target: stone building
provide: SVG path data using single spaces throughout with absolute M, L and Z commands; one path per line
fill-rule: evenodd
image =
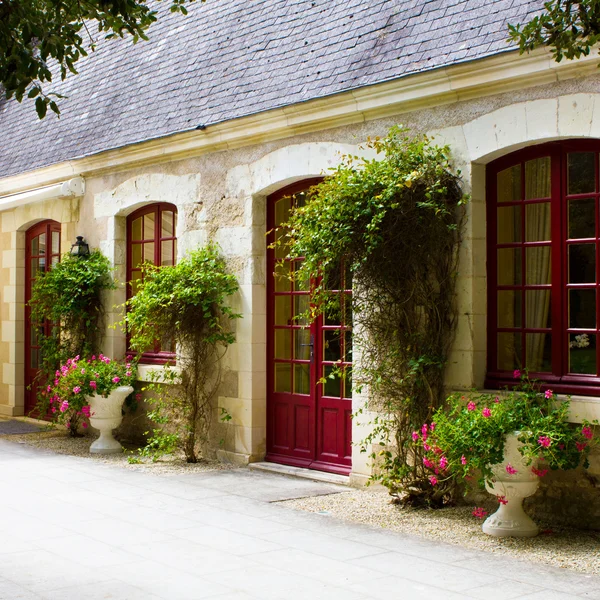
M 150 31 L 151 41 L 132 46 L 126 41 L 103 42 L 80 66 L 80 74 L 52 87 L 64 95 L 60 120 L 50 115 L 40 122 L 29 102 L 0 101 L 0 245 L 2 252 L 0 299 L 0 415 L 24 415 L 34 402 L 26 389 L 39 359 L 25 308 L 30 278 L 81 235 L 111 258 L 120 281 L 131 281 L 140 255 L 166 265 L 211 238 L 219 243 L 240 283 L 237 341 L 225 357 L 225 376 L 218 402 L 232 414 L 223 455 L 240 463 L 264 459 L 351 475 L 357 483 L 369 476 L 366 460 L 351 443 L 364 435 L 348 415 L 361 401 L 339 383 L 326 391 L 310 380 L 335 358 L 325 352 L 326 325 L 313 324 L 315 370 L 301 333 L 290 330 L 290 316 L 306 298 L 274 287 L 266 232 L 286 210 L 280 198 L 324 174 L 347 153 L 357 154 L 367 136 L 383 135 L 396 123 L 434 136 L 437 143 L 449 145 L 471 199 L 460 259 L 458 328 L 446 376 L 449 389 L 500 387 L 518 366 L 527 366 L 561 393 L 573 393 L 573 419 L 600 417 L 599 302 L 600 226 L 599 222 L 600 82 L 597 56 L 556 63 L 545 50 L 522 56 L 507 44 L 507 23 L 522 22 L 543 4 L 537 0 L 505 1 L 268 0 L 259 2 L 215 0 L 192 6 L 188 17 L 164 13 Z M 119 357 L 126 350 L 123 334 L 108 329 L 105 352 Z M 142 375 L 164 358 L 159 347 L 140 369 Z M 109 308 L 126 300 L 125 286 L 109 298 Z M 585 333 L 586 345 L 573 343 Z

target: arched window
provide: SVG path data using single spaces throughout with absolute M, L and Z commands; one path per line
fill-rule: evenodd
M 555 392 L 600 394 L 599 326 L 600 238 L 599 208 L 600 196 L 599 163 L 600 142 L 573 140 L 565 142 L 555 142 L 526 149 L 494 161 L 487 168 L 488 302 L 488 385 L 498 386 L 513 381 L 513 370 L 527 368 L 533 378 L 544 380 Z
M 177 252 L 176 226 L 177 216 L 177 209 L 174 205 L 166 203 L 160 203 L 142 207 L 127 217 L 127 299 L 134 296 L 142 276 L 142 263 L 147 262 L 162 266 L 171 266 L 175 264 Z M 175 348 L 170 340 L 157 340 L 155 347 L 143 353 L 142 362 L 147 363 L 162 364 L 174 357 Z

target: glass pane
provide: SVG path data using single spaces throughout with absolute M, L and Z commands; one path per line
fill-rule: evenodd
M 498 315 L 498 327 L 505 328 L 503 327 L 512 328 L 522 327 L 522 291 L 500 290 L 498 293 L 498 303 L 497 307 Z
M 146 243 L 142 244 L 143 248 L 143 260 L 151 263 L 155 265 L 155 246 L 154 241 L 150 243 Z
M 301 207 L 305 206 L 307 199 L 307 193 L 303 191 L 304 192 L 299 192 L 295 194 L 293 199 L 294 201 L 294 206 L 297 207 Z
M 291 329 L 276 329 L 275 332 L 274 357 L 280 359 L 291 359 Z
M 170 240 L 161 242 L 161 266 L 170 266 L 174 265 L 173 241 Z
M 171 211 L 162 211 L 162 222 L 161 237 L 174 237 L 175 233 L 174 213 Z
M 341 381 L 339 374 L 339 368 L 332 365 L 324 365 L 324 374 L 325 380 L 323 394 L 327 396 L 339 398 L 342 390 Z
M 132 222 L 132 241 L 138 241 L 142 240 L 142 217 L 139 217 Z
M 526 367 L 533 372 L 551 372 L 552 363 L 551 356 L 551 335 L 543 333 L 526 333 L 526 347 L 527 351 L 526 362 Z
M 32 260 L 31 258 L 31 278 L 35 278 L 39 269 L 38 259 L 37 258 L 33 258 Z
M 341 360 L 341 334 L 340 330 L 325 330 L 323 333 L 323 360 L 328 361 L 337 361 Z
M 38 260 L 38 267 L 39 271 L 41 271 L 45 272 L 46 270 L 46 258 L 44 257 L 40 257 Z
M 133 271 L 131 274 L 131 279 L 130 284 L 131 288 L 130 290 L 131 296 L 133 296 L 137 293 L 139 286 L 139 284 L 142 279 L 142 275 L 141 271 Z
M 551 290 L 526 290 L 526 327 L 538 329 L 551 327 Z
M 53 267 L 60 262 L 60 256 L 58 255 L 56 255 L 51 258 L 51 267 Z
M 294 393 L 301 394 L 310 394 L 310 365 L 306 364 L 294 364 Z
M 138 267 L 142 262 L 142 244 L 131 244 L 132 262 L 132 268 Z
M 521 266 L 521 248 L 504 248 L 497 250 L 498 261 L 497 263 L 498 267 L 497 271 L 498 285 L 520 285 L 522 281 Z
M 591 152 L 583 153 L 568 153 L 568 194 L 577 194 L 591 192 L 595 192 L 595 153 Z
M 595 253 L 596 248 L 595 244 L 573 244 L 568 246 L 569 283 L 592 283 L 596 281 L 595 271 L 596 271 Z
M 549 198 L 551 194 L 551 161 L 549 156 L 536 159 L 525 162 L 525 200 L 544 198 Z
M 309 307 L 309 294 L 304 294 L 300 295 L 293 295 L 294 301 L 294 324 L 299 325 L 308 325 L 308 320 L 306 317 L 298 318 L 298 316 L 304 314 L 308 311 Z
M 293 286 L 294 291 L 309 291 L 309 286 L 308 282 L 302 280 L 302 279 L 299 275 L 294 277 Z M 301 261 L 294 261 L 290 266 L 293 271 L 297 271 L 300 267 Z
M 300 360 L 310 360 L 310 330 L 306 329 L 295 329 L 294 332 L 294 358 Z
M 587 334 L 571 334 L 569 337 L 569 372 L 579 374 L 590 374 L 595 375 L 597 371 L 596 354 L 596 335 Z
M 596 293 L 595 289 L 568 289 L 569 307 L 569 328 L 587 329 L 596 328 Z
M 498 369 L 512 372 L 514 369 L 521 368 L 522 364 L 522 337 L 520 333 L 498 333 Z
M 352 362 L 352 330 L 344 330 L 345 344 L 345 355 L 344 360 L 347 362 Z
M 291 283 L 289 278 L 290 270 L 290 263 L 287 261 L 276 262 L 274 274 L 275 291 L 279 292 L 283 292 L 290 291 L 291 287 Z
M 39 367 L 39 351 L 35 349 L 31 349 L 30 352 L 30 368 L 34 369 L 38 369 Z
M 344 391 L 343 398 L 352 398 L 352 368 L 345 368 L 343 374 L 344 372 L 344 378 L 343 385 Z
M 291 325 L 292 314 L 291 311 L 291 299 L 289 295 L 284 296 L 275 296 L 275 325 Z
M 45 255 L 46 253 L 46 234 L 40 234 L 39 237 L 39 254 L 41 255 Z
M 501 203 L 521 200 L 521 165 L 519 164 L 499 172 L 497 176 L 497 201 Z
M 550 246 L 541 246 L 537 247 L 530 247 L 526 248 L 526 284 L 531 285 L 536 285 L 549 284 L 551 281 L 551 250 Z
M 512 243 L 521 241 L 521 206 L 506 206 L 497 208 L 497 243 Z
M 52 251 L 51 249 L 52 254 L 59 254 L 60 252 L 60 234 L 58 231 L 54 231 L 51 233 L 52 245 Z
M 587 199 L 573 200 L 569 200 L 569 231 L 568 235 L 569 239 L 590 238 L 595 237 L 595 201 L 592 197 Z
M 287 221 L 291 205 L 292 200 L 290 196 L 282 198 L 275 203 L 275 221 L 274 225 L 277 227 L 283 223 Z
M 155 213 L 151 213 L 143 216 L 144 224 L 144 228 L 143 235 L 145 240 L 153 240 L 155 237 Z
M 547 241 L 551 240 L 551 216 L 550 203 L 536 203 L 526 205 L 526 217 L 525 238 L 526 242 Z
M 39 341 L 38 330 L 36 327 L 31 327 L 30 330 L 30 345 L 33 346 L 38 346 Z
M 38 256 L 39 254 L 39 236 L 38 238 L 37 236 L 32 239 L 31 244 L 31 255 L 34 256 Z
M 274 382 L 275 392 L 291 392 L 291 363 L 275 363 L 274 367 L 275 369 L 274 378 Z

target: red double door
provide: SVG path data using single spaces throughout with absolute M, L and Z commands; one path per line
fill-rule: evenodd
M 289 275 L 297 268 L 301 260 L 286 260 L 286 248 L 268 249 L 267 387 L 267 461 L 344 474 L 349 473 L 351 466 L 351 359 L 352 345 L 351 318 L 341 316 L 350 314 L 351 289 L 345 275 L 340 268 L 339 277 L 328 286 L 339 297 L 342 310 L 320 316 L 312 322 L 297 318 L 309 308 L 309 290 L 290 280 Z M 286 222 L 292 206 L 304 204 L 308 187 L 315 182 L 311 181 L 283 189 L 268 199 L 268 216 L 269 244 L 282 232 L 280 225 Z
M 40 342 L 40 334 L 47 336 L 51 335 L 52 324 L 48 321 L 42 325 L 34 325 L 31 321 L 31 311 L 29 304 L 31 297 L 32 285 L 38 275 L 51 269 L 60 259 L 60 242 L 61 228 L 60 224 L 54 221 L 44 221 L 33 226 L 26 233 L 25 268 L 25 353 L 24 361 L 25 397 L 24 407 L 25 414 L 29 415 L 35 408 L 37 400 L 37 390 L 41 383 L 38 377 L 42 361 Z

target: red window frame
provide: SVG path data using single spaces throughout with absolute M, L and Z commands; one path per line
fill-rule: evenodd
M 549 388 L 558 393 L 589 395 L 600 395 L 600 343 L 596 343 L 596 375 L 569 373 L 569 344 L 571 335 L 586 333 L 596 336 L 596 340 L 600 342 L 600 264 L 600 142 L 588 140 L 570 140 L 549 143 L 527 148 L 496 160 L 489 164 L 486 172 L 487 223 L 488 356 L 486 387 L 495 388 L 515 385 L 513 371 L 503 371 L 498 368 L 498 333 L 506 332 L 521 333 L 521 361 L 526 355 L 526 334 L 541 331 L 551 334 L 551 372 L 530 372 L 531 377 L 543 382 L 543 389 Z M 506 169 L 521 163 L 521 204 L 526 205 L 524 190 L 525 185 L 524 162 L 549 155 L 551 162 L 550 230 L 551 282 L 550 287 L 541 285 L 536 287 L 550 289 L 551 307 L 551 326 L 546 330 L 526 328 L 524 290 L 537 288 L 525 283 L 525 266 L 521 270 L 521 285 L 498 285 L 497 250 L 506 247 L 523 247 L 521 260 L 525 263 L 525 247 L 548 245 L 541 242 L 525 242 L 525 219 L 521 219 L 522 234 L 520 243 L 497 243 L 497 208 L 508 204 L 497 202 L 497 174 Z M 595 187 L 593 192 L 580 194 L 568 194 L 567 183 L 567 154 L 579 152 L 595 152 Z M 581 244 L 582 240 L 595 244 L 595 283 L 578 284 L 568 282 L 568 247 L 574 244 Z M 569 329 L 569 289 L 596 289 L 596 328 Z M 569 240 L 569 200 L 595 199 L 595 237 Z M 498 327 L 498 291 L 503 289 L 514 289 L 523 291 L 521 326 L 513 328 Z
M 126 237 L 127 241 L 126 296 L 128 301 L 132 296 L 132 286 L 133 272 L 140 271 L 140 266 L 133 266 L 133 246 L 138 244 L 143 246 L 150 243 L 154 243 L 153 264 L 162 265 L 161 250 L 163 242 L 173 242 L 173 263 L 176 263 L 176 246 L 177 242 L 176 231 L 177 207 L 169 203 L 156 203 L 139 208 L 127 217 L 127 230 Z M 158 341 L 152 350 L 142 353 L 140 362 L 144 364 L 161 364 L 174 363 L 175 353 L 162 350 Z M 141 217 L 151 214 L 155 215 L 155 224 L 153 238 L 146 238 L 142 229 L 142 239 L 133 241 L 132 228 L 134 221 Z M 162 236 L 162 212 L 173 212 L 175 216 L 172 236 Z M 142 247 L 142 257 L 145 251 Z M 129 350 L 129 339 L 127 345 Z

